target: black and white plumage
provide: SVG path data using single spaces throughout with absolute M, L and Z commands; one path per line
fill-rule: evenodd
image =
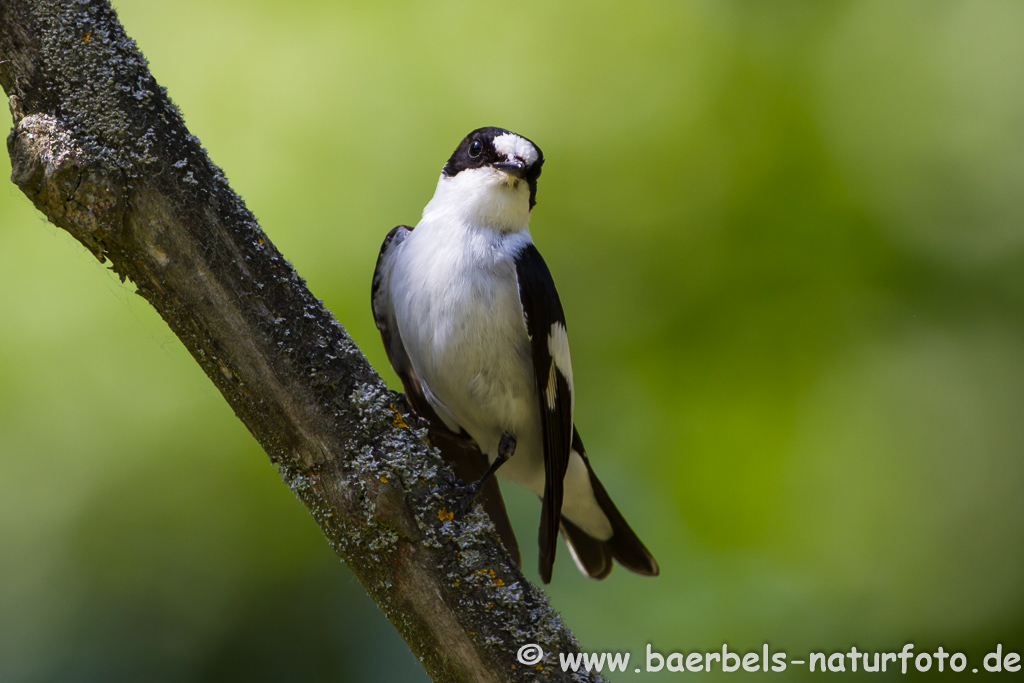
M 514 438 L 515 452 L 497 471 L 500 477 L 521 483 L 543 499 L 539 537 L 541 578 L 549 583 L 560 528 L 579 569 L 595 579 L 607 577 L 614 559 L 638 574 L 658 575 L 658 564 L 629 527 L 594 474 L 573 423 L 574 389 L 565 316 L 552 278 L 528 231 L 543 159 L 540 149 L 526 138 L 501 128 L 481 128 L 467 135 L 445 165 L 433 197 L 416 227 L 396 226 L 383 241 L 374 276 L 372 298 L 373 313 L 390 360 L 415 410 L 431 423 L 431 437 L 467 483 L 478 478 L 497 457 L 504 434 Z M 518 551 L 496 482 L 491 477 L 480 493 L 504 543 L 519 562 Z

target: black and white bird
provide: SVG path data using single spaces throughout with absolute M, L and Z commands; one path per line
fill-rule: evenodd
M 414 409 L 431 424 L 431 436 L 465 482 L 475 481 L 470 494 L 479 492 L 502 540 L 519 563 L 519 553 L 493 473 L 523 485 L 543 499 L 539 536 L 539 570 L 543 582 L 550 582 L 559 528 L 579 569 L 595 579 L 608 576 L 615 560 L 634 572 L 653 576 L 659 573 L 657 562 L 623 519 L 594 473 L 574 424 L 574 385 L 565 320 L 554 282 L 530 235 L 529 224 L 544 157 L 534 142 L 507 130 L 487 126 L 469 133 L 444 165 L 437 187 L 415 228 L 401 225 L 388 232 L 378 258 L 372 286 L 372 309 L 389 358 Z

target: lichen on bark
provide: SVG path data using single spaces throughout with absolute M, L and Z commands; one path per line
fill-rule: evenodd
M 400 395 L 389 392 L 351 339 L 276 248 L 184 123 L 178 109 L 148 71 L 147 63 L 105 0 L 3 0 L 0 4 L 0 82 L 9 98 L 14 126 L 8 141 L 14 180 L 42 213 L 106 262 L 159 312 L 281 471 L 282 477 L 308 508 L 337 554 L 345 560 L 436 681 L 604 680 L 595 674 L 560 672 L 556 653 L 578 650 L 575 639 L 540 590 L 526 580 L 504 550 L 485 514 L 477 511 L 458 517 L 451 514 L 454 479 L 450 469 L 425 440 L 425 432 Z M 515 651 L 524 643 L 537 643 L 549 654 L 538 669 L 516 664 Z

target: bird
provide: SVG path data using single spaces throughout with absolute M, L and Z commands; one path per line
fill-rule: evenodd
M 429 424 L 429 436 L 464 482 L 468 502 L 478 494 L 500 537 L 518 565 L 522 562 L 494 474 L 524 486 L 542 499 L 539 533 L 539 575 L 545 584 L 551 580 L 559 529 L 577 566 L 585 575 L 602 580 L 613 570 L 613 559 L 636 574 L 658 576 L 658 563 L 623 518 L 595 474 L 574 423 L 575 393 L 565 315 L 550 272 L 528 230 L 545 156 L 533 141 L 504 128 L 482 127 L 467 134 L 444 165 L 434 193 L 416 226 L 399 225 L 387 233 L 379 253 L 372 282 L 372 309 L 386 352 L 414 411 Z

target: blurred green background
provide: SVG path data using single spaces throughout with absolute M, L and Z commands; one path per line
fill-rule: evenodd
M 369 310 L 369 284 L 379 244 L 392 225 L 416 222 L 443 163 L 464 134 L 483 124 L 508 127 L 537 141 L 547 158 L 531 229 L 555 276 L 568 316 L 578 394 L 577 422 L 608 490 L 661 563 L 662 576 L 651 581 L 618 569 L 604 584 L 580 576 L 562 547 L 548 594 L 588 650 L 629 650 L 639 666 L 647 642 L 660 652 L 759 648 L 764 641 L 796 658 L 810 650 L 960 650 L 974 667 L 993 646 L 1024 652 L 1024 5 L 1019 2 L 944 1 L 549 3 L 121 0 L 119 15 L 199 137 L 270 235 L 396 389 Z M 198 367 L 148 305 L 68 236 L 46 222 L 12 184 L 0 195 L 0 681 L 423 681 L 422 671 Z M 529 576 L 535 579 L 538 502 L 506 485 Z M 799 678 L 806 667 L 792 667 L 778 680 Z

